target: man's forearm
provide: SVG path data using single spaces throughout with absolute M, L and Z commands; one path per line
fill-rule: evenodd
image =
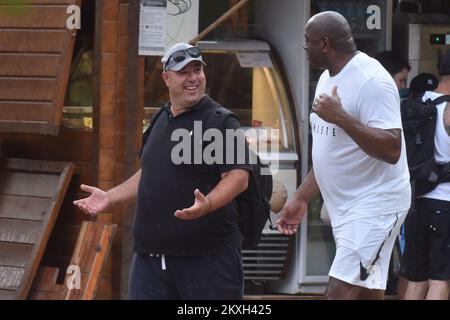
M 374 158 L 394 165 L 399 159 L 401 151 L 401 129 L 393 129 L 387 130 L 376 128 L 371 128 L 366 126 L 356 119 L 347 114 L 343 119 L 336 124 L 345 131 L 366 154 Z
M 228 172 L 222 175 L 222 178 L 213 190 L 206 195 L 209 202 L 209 208 L 208 212 L 214 211 L 224 206 L 231 201 L 238 195 L 242 192 L 246 190 L 248 186 L 249 174 L 247 170 L 240 169 L 236 169 Z
M 141 174 L 141 170 L 139 170 L 131 177 L 127 180 L 121 184 L 107 191 L 107 195 L 112 205 L 114 205 L 127 202 L 135 199 L 137 195 L 137 192 Z
M 307 203 L 316 195 L 320 192 L 314 173 L 314 169 L 311 169 L 307 176 L 295 193 L 293 197 L 299 201 L 301 201 Z

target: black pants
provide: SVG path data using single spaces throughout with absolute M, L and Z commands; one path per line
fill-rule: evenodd
M 135 254 L 131 265 L 129 287 L 129 300 L 237 300 L 243 298 L 243 269 L 240 248 L 230 248 L 218 254 L 198 256 L 163 256 L 153 256 L 141 254 Z M 165 270 L 162 269 L 165 264 Z
M 416 200 L 416 210 L 410 212 L 405 221 L 405 251 L 403 257 L 401 274 L 409 280 L 416 282 L 427 281 L 428 279 L 445 281 L 450 279 L 450 202 L 432 199 L 425 198 Z

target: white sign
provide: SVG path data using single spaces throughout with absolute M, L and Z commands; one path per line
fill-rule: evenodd
M 186 43 L 198 35 L 199 4 L 199 0 L 168 0 L 168 5 L 167 9 L 168 15 L 168 28 L 166 42 L 166 49 L 178 42 L 184 42 Z
M 268 53 L 262 52 L 252 52 L 250 53 L 237 53 L 237 57 L 242 68 L 246 68 L 263 67 L 273 68 L 273 65 L 270 57 Z
M 140 19 L 139 42 L 139 55 L 164 55 L 166 43 L 167 23 L 167 0 L 140 0 Z

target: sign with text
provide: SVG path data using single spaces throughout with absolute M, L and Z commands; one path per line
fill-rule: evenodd
M 167 49 L 178 42 L 188 42 L 198 34 L 199 0 L 141 0 L 140 7 L 140 21 L 139 44 L 139 55 L 153 55 L 162 56 Z
M 167 0 L 141 0 L 140 5 L 139 41 L 139 55 L 163 55 L 165 51 L 167 27 Z

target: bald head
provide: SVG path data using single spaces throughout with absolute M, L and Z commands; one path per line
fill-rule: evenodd
M 333 11 L 326 11 L 317 14 L 310 18 L 305 27 L 306 32 L 314 34 L 317 38 L 325 37 L 329 38 L 331 44 L 335 49 L 336 51 L 348 54 L 354 53 L 356 50 L 356 46 L 352 35 L 351 28 L 345 17 L 338 13 Z

